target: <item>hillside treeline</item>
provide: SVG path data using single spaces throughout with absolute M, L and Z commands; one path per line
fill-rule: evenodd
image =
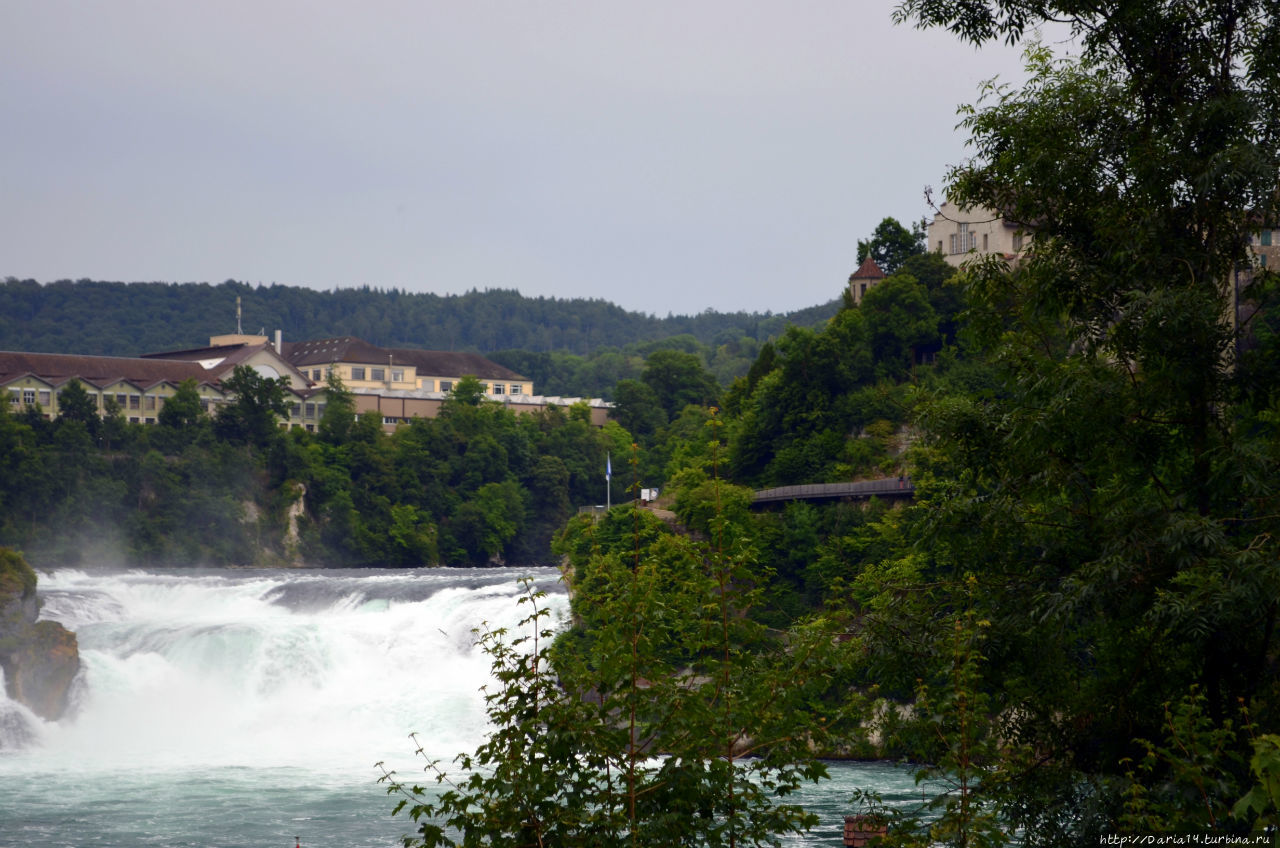
M 586 357 L 602 349 L 617 349 L 685 334 L 710 348 L 744 338 L 762 341 L 781 332 L 789 323 L 814 326 L 836 312 L 838 301 L 784 315 L 706 311 L 693 317 L 674 314 L 663 317 L 630 312 L 602 299 L 568 299 L 522 296 L 518 291 L 500 289 L 445 295 L 363 287 L 322 292 L 295 286 L 248 284 L 231 280 L 215 285 L 204 283 L 134 283 L 63 280 L 46 284 L 9 277 L 0 286 L 0 307 L 8 319 L 0 325 L 0 350 L 128 356 L 203 346 L 210 336 L 236 331 L 236 297 L 241 298 L 242 328 L 248 333 L 281 331 L 288 341 L 353 335 L 378 346 L 481 352 L 508 350 L 567 353 Z

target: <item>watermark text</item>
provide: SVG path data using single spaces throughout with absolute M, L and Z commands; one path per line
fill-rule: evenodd
M 1265 834 L 1242 835 L 1188 834 L 1108 835 L 1100 837 L 1099 844 L 1105 846 L 1174 846 L 1259 846 L 1270 845 L 1273 837 Z

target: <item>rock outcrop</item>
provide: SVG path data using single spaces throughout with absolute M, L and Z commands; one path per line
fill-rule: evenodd
M 37 577 L 34 571 L 17 552 L 0 547 L 0 667 L 4 672 L 5 685 L 9 698 L 23 704 L 33 712 L 46 720 L 57 720 L 67 709 L 69 691 L 80 667 L 76 635 L 54 621 L 38 621 Z

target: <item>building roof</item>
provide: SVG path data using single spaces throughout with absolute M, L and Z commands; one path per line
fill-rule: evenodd
M 432 376 L 473 376 L 481 379 L 527 381 L 525 377 L 478 354 L 472 353 L 418 350 L 410 349 L 395 349 L 387 351 L 394 355 L 394 361 L 415 366 L 419 375 Z
M 267 348 L 274 353 L 274 347 L 269 344 L 248 344 L 239 343 L 230 345 L 214 346 L 178 351 L 144 354 L 142 359 L 177 360 L 197 363 L 207 370 L 216 369 L 220 373 L 230 367 L 243 363 L 257 353 Z
M 199 382 L 210 382 L 215 376 L 196 362 L 154 359 L 15 352 L 0 352 L 0 383 L 6 383 L 27 375 L 36 376 L 55 385 L 60 385 L 74 377 L 100 387 L 123 379 L 144 388 L 163 382 L 178 383 L 191 377 Z
M 389 351 L 378 347 L 355 337 L 340 337 L 298 342 L 284 342 L 282 354 L 284 358 L 296 367 L 337 362 L 353 362 L 373 365 L 386 363 Z
M 182 350 L 145 354 L 142 358 L 150 360 L 178 360 L 198 364 L 208 372 L 206 379 L 220 379 L 238 365 L 248 365 L 266 376 L 287 376 L 294 385 L 304 385 L 309 381 L 287 358 L 277 353 L 274 345 L 261 336 L 224 337 L 213 337 L 209 346 Z M 214 344 L 220 339 L 234 338 L 237 340 L 222 344 Z
M 421 376 L 439 376 L 450 377 L 473 376 L 481 379 L 527 381 L 525 377 L 478 354 L 467 353 L 379 347 L 355 337 L 333 338 L 283 344 L 283 357 L 295 367 L 302 367 L 339 362 L 373 365 L 413 365 Z
M 857 270 L 850 276 L 849 280 L 862 279 L 872 279 L 876 280 L 883 279 L 885 275 L 876 262 L 869 255 L 861 264 Z
M 0 352 L 0 384 L 30 375 L 57 387 L 74 377 L 99 388 L 122 379 L 144 388 L 163 382 L 177 383 L 189 378 L 206 383 L 217 382 L 232 369 L 264 351 L 275 354 L 274 346 L 267 344 L 236 343 L 177 351 L 148 354 L 137 358 L 18 352 Z M 420 375 L 446 378 L 468 376 L 486 380 L 527 382 L 526 378 L 478 354 L 407 349 L 383 349 L 353 337 L 283 344 L 282 365 L 295 370 L 301 366 L 340 361 L 377 365 L 390 363 L 415 366 Z

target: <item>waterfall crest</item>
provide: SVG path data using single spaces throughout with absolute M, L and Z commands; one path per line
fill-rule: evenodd
M 515 603 L 520 575 L 533 575 L 554 608 L 568 609 L 554 569 L 433 570 L 413 571 L 60 571 L 41 578 L 42 616 L 60 622 L 79 636 L 83 666 L 68 716 L 58 722 L 43 722 L 18 705 L 0 698 L 0 750 L 39 749 L 42 763 L 74 763 L 76 767 L 306 766 L 369 765 L 379 758 L 402 756 L 409 746 L 406 736 L 412 730 L 443 759 L 474 746 L 485 730 L 480 688 L 488 679 L 488 659 L 474 647 L 473 629 L 484 624 L 514 628 L 528 609 Z

